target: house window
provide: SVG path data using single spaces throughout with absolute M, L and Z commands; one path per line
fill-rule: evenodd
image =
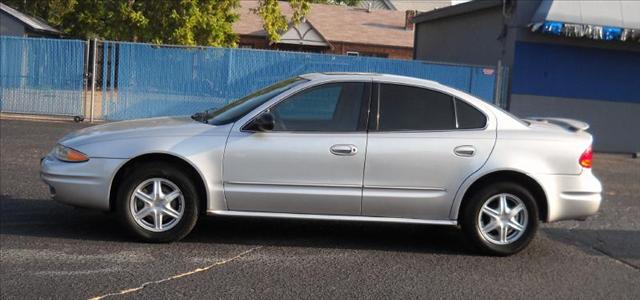
M 376 57 L 386 58 L 390 55 L 387 53 L 383 53 L 365 52 L 360 52 L 360 56 L 363 56 Z
M 348 56 L 358 56 L 377 57 L 386 58 L 389 56 L 388 53 L 381 53 L 371 52 L 353 51 L 347 51 L 346 54 Z
M 246 48 L 250 49 L 254 48 L 254 45 L 253 44 L 241 43 L 240 45 L 239 43 L 239 48 Z

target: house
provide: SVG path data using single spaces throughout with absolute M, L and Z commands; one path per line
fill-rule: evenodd
M 290 26 L 286 32 L 282 34 L 279 42 L 271 44 L 268 39 L 263 27 L 262 19 L 253 11 L 257 6 L 257 1 L 241 1 L 240 16 L 238 21 L 233 24 L 234 31 L 239 35 L 239 47 L 247 48 L 268 49 L 338 54 L 360 56 L 368 56 L 403 59 L 411 59 L 413 54 L 413 24 L 410 20 L 416 12 L 411 11 L 407 12 L 369 9 L 336 5 L 312 4 L 310 11 L 303 22 L 296 27 Z M 288 3 L 281 2 L 280 5 L 284 15 L 291 16 L 292 12 Z
M 56 38 L 61 37 L 62 33 L 45 22 L 37 18 L 25 14 L 2 3 L 0 3 L 0 35 L 4 35 L 26 37 L 47 37 Z
M 600 151 L 640 153 L 640 44 L 640 1 L 610 0 L 606 1 L 588 0 L 563 1 L 545 0 L 516 1 L 512 0 L 478 0 L 419 14 L 413 19 L 416 24 L 414 59 L 464 64 L 495 66 L 499 64 L 509 69 L 500 84 L 504 87 L 504 95 L 498 103 L 518 116 L 541 116 L 574 118 L 588 122 L 595 137 L 594 148 Z
M 425 11 L 429 11 L 434 9 L 446 7 L 454 4 L 461 0 L 361 0 L 357 5 L 362 8 L 384 9 L 391 10 L 405 11 L 410 10 Z

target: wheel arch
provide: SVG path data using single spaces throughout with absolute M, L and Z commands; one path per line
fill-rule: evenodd
M 113 212 L 115 210 L 117 198 L 117 188 L 130 170 L 137 165 L 145 163 L 161 161 L 169 163 L 182 168 L 186 171 L 195 184 L 199 194 L 202 195 L 200 201 L 200 212 L 206 212 L 209 195 L 206 183 L 201 173 L 192 163 L 185 159 L 176 155 L 167 153 L 145 153 L 130 159 L 119 167 L 112 179 L 109 190 L 109 210 Z
M 526 173 L 514 170 L 498 170 L 483 175 L 475 180 L 465 189 L 454 216 L 455 220 L 460 218 L 460 212 L 473 193 L 486 185 L 497 182 L 513 182 L 521 185 L 532 193 L 538 207 L 539 218 L 542 222 L 548 220 L 548 199 L 545 191 L 540 183 Z

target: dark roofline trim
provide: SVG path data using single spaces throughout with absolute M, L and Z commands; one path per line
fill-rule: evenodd
M 26 27 L 31 31 L 37 33 L 47 33 L 53 35 L 62 36 L 63 33 L 50 25 L 45 21 L 39 18 L 32 16 L 26 14 L 12 7 L 0 2 L 0 11 L 8 16 L 17 22 L 22 24 Z M 41 29 L 35 27 L 21 19 L 17 14 L 21 15 L 25 18 L 32 22 L 39 22 L 41 26 L 45 26 L 51 28 L 50 30 L 45 28 Z
M 417 24 L 431 21 L 439 19 L 446 18 L 468 13 L 499 6 L 503 4 L 503 0 L 473 0 L 473 1 L 437 9 L 419 14 L 413 18 L 413 23 Z
M 32 26 L 18 18 L 8 13 L 7 13 L 3 10 L 4 11 L 0 11 L 0 12 L 5 13 L 10 18 L 23 25 L 29 32 L 46 35 L 50 36 L 63 37 L 63 33 L 59 31 L 54 31 L 43 29 L 39 29 Z

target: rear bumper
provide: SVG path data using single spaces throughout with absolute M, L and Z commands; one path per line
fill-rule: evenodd
M 593 215 L 598 212 L 602 199 L 602 186 L 599 180 L 595 177 L 590 169 L 586 169 L 579 175 L 533 175 L 534 178 L 541 184 L 545 191 L 547 197 L 548 213 L 546 221 L 551 222 L 563 220 L 582 219 Z
M 80 163 L 73 163 L 63 162 L 51 157 L 45 157 L 41 162 L 41 170 L 40 174 L 41 178 L 50 188 L 52 198 L 57 201 L 74 206 L 105 210 L 110 210 L 109 200 L 110 186 L 111 180 L 116 171 L 125 161 L 121 159 L 114 159 L 92 158 L 89 161 Z

